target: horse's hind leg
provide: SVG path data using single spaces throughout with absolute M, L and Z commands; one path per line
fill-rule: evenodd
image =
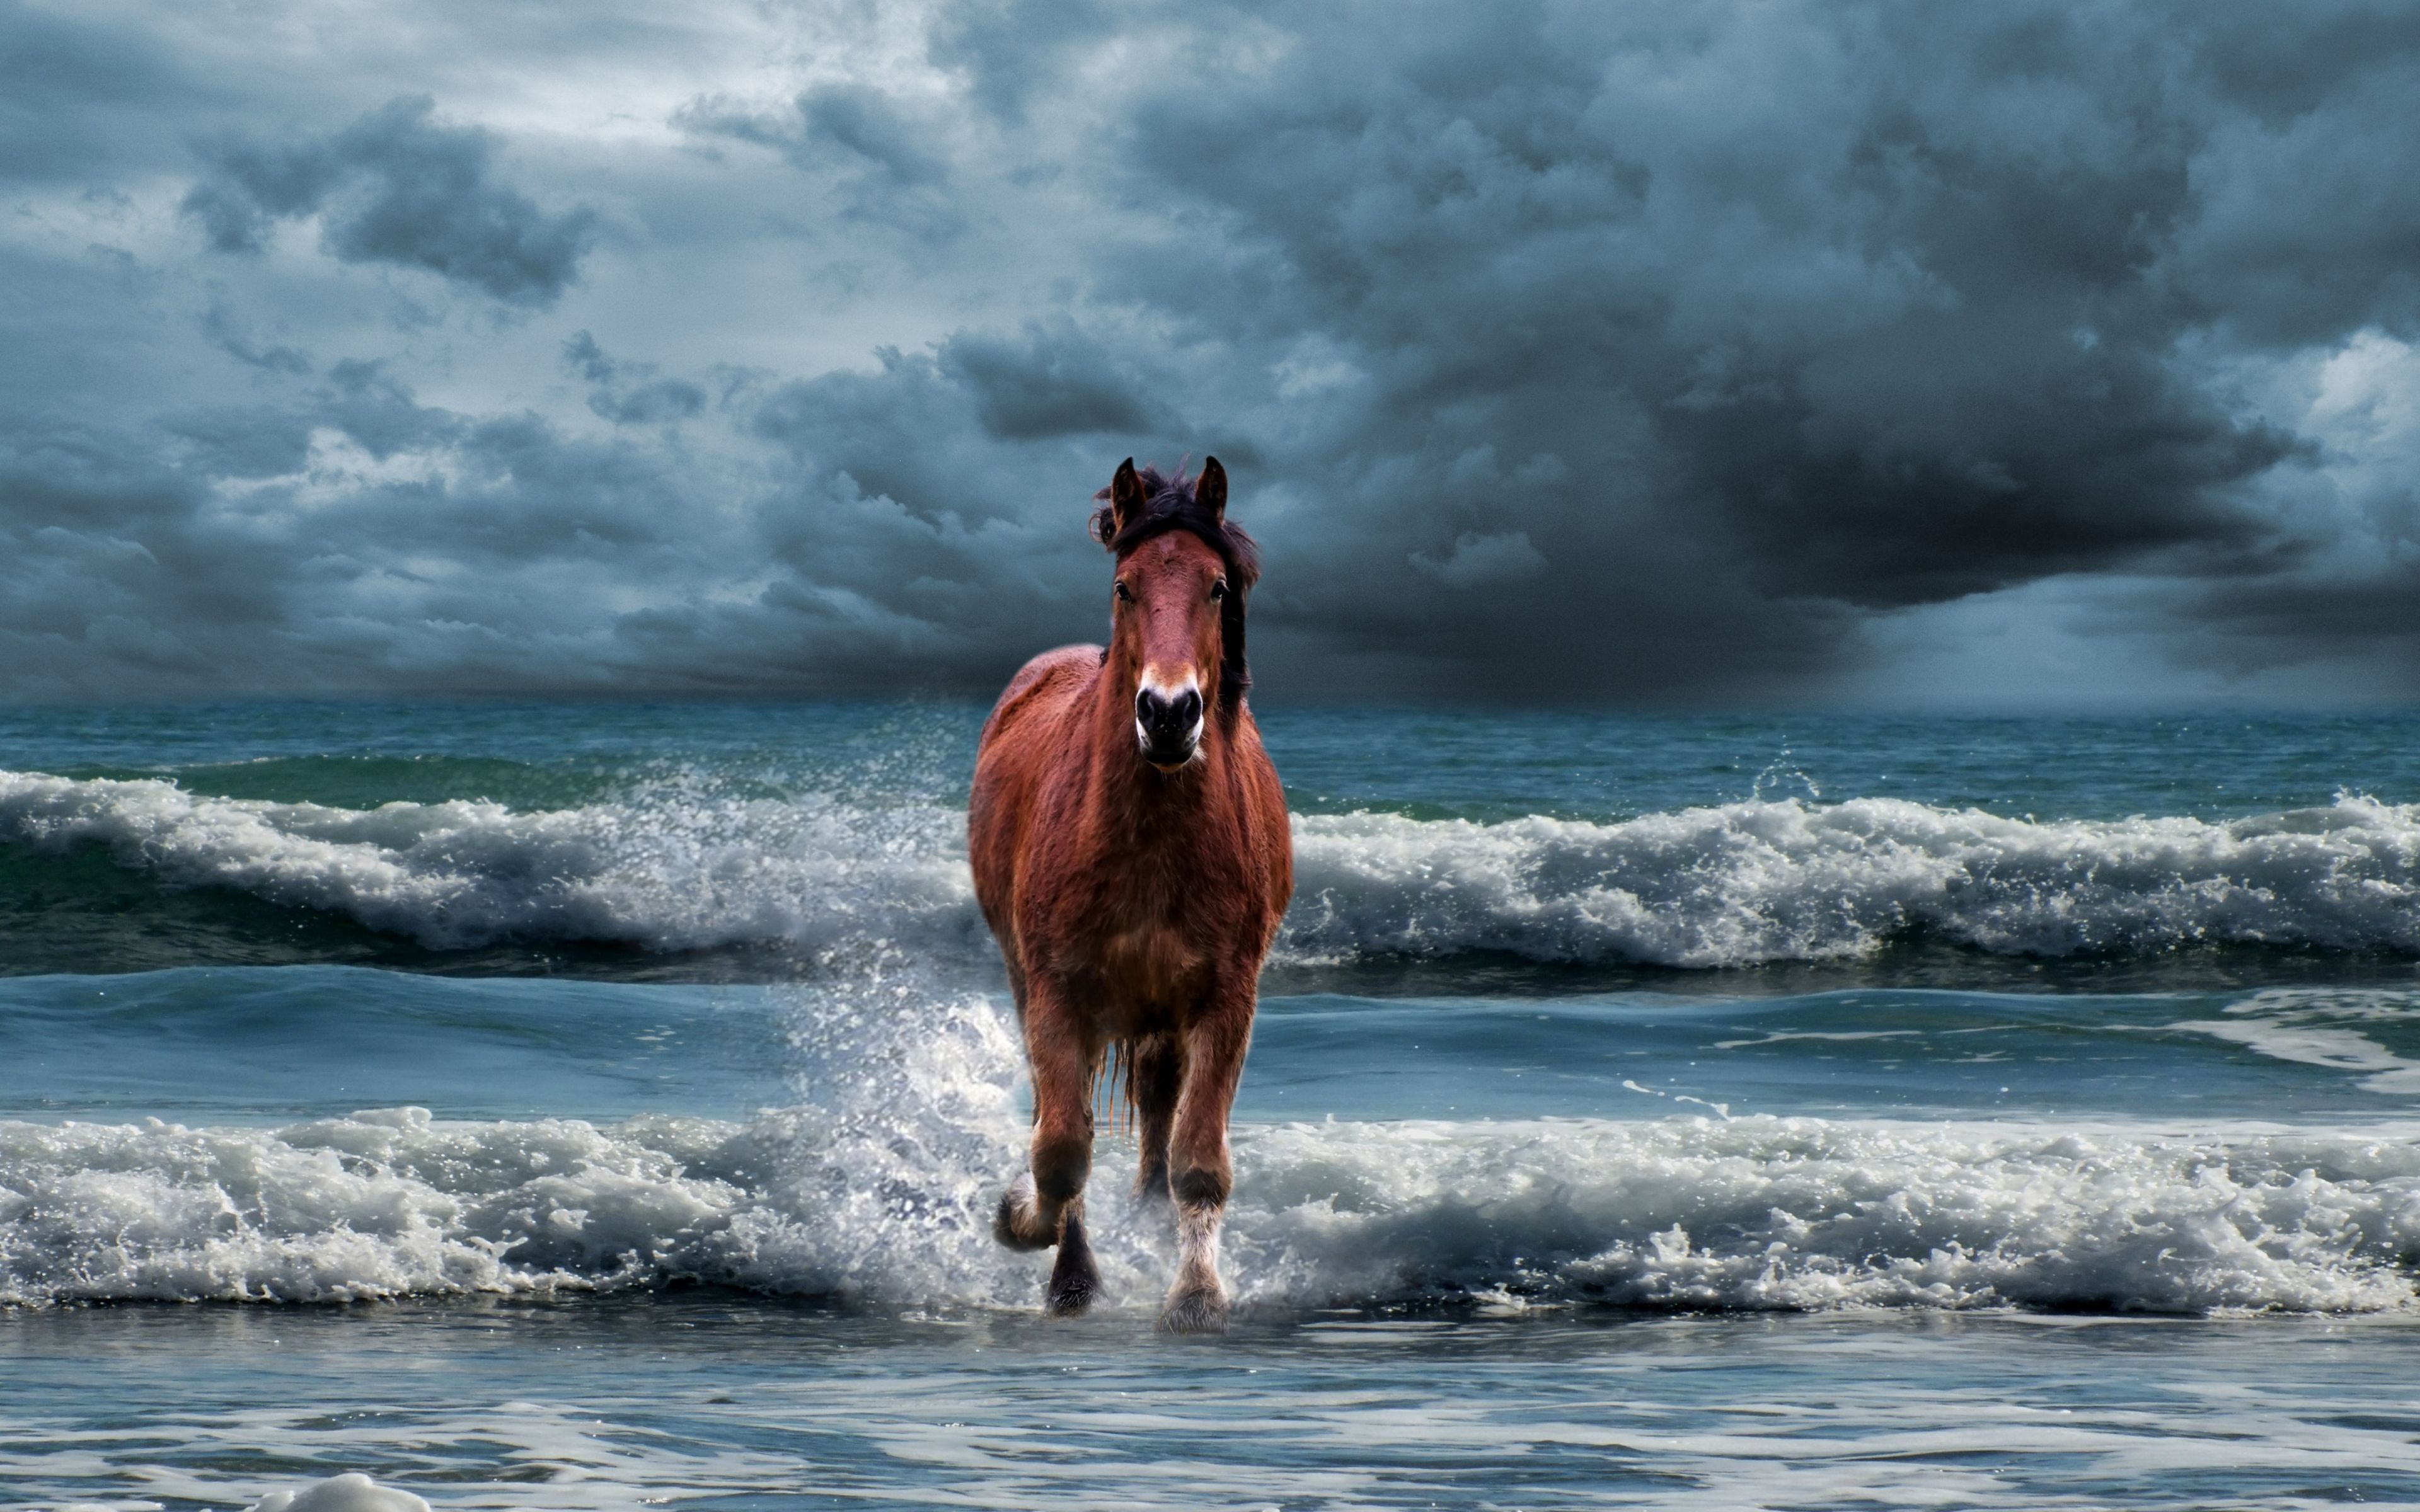
M 1048 1294 L 1053 1312 L 1080 1312 L 1098 1292 L 1098 1277 L 1081 1223 L 1082 1191 L 1089 1174 L 1094 1130 L 1091 1089 L 1099 1047 L 1087 1042 L 1063 999 L 1030 983 L 1025 1027 L 1035 1101 L 1035 1123 L 1028 1172 L 1001 1197 L 994 1230 L 1001 1242 L 1014 1249 L 1061 1248 Z
M 1136 1109 L 1140 1149 L 1136 1189 L 1137 1197 L 1147 1204 L 1170 1199 L 1170 1144 L 1184 1072 L 1182 1041 L 1173 1035 L 1159 1033 L 1131 1041 L 1128 1052 L 1128 1095 Z

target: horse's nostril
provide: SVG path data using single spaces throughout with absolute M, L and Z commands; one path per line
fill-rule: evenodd
M 1199 721 L 1203 707 L 1199 690 L 1187 688 L 1173 697 L 1165 696 L 1148 687 L 1138 691 L 1135 706 L 1138 723 L 1156 740 L 1171 739 L 1188 733 Z

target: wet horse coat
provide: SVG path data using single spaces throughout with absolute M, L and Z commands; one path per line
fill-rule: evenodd
M 1093 530 L 1116 556 L 1110 645 L 1064 647 L 1034 658 L 1010 683 L 985 727 L 970 806 L 970 851 L 980 905 L 1003 951 L 1024 1034 L 1036 1101 L 1030 1168 L 1001 1200 L 997 1233 L 1012 1248 L 1059 1248 L 1047 1295 L 1053 1312 L 1081 1312 L 1100 1286 L 1081 1221 L 1094 1137 L 1093 1088 L 1108 1056 L 1122 1059 L 1142 1146 L 1138 1192 L 1174 1200 L 1181 1255 L 1161 1323 L 1180 1333 L 1222 1328 L 1228 1304 L 1218 1271 L 1218 1227 L 1233 1180 L 1225 1130 L 1249 1041 L 1259 971 L 1291 892 L 1293 864 L 1283 795 L 1246 702 L 1245 613 L 1258 562 L 1250 538 L 1225 522 L 1226 475 L 1213 457 L 1191 481 L 1121 465 Z

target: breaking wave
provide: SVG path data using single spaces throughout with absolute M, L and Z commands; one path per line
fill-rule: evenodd
M 89 844 L 173 886 L 235 888 L 280 905 L 330 912 L 438 950 L 518 939 L 622 941 L 667 950 L 775 942 L 810 948 L 886 933 L 970 943 L 980 925 L 963 856 L 963 813 L 932 804 L 868 808 L 830 797 L 733 797 L 675 789 L 645 799 L 522 812 L 490 801 L 393 802 L 369 810 L 197 795 L 162 779 L 73 780 L 39 774 L 0 773 L 0 836 L 56 855 Z
M 1304 1124 L 1238 1129 L 1227 1273 L 1244 1308 L 1458 1304 L 1502 1309 L 1586 1303 L 1676 1309 L 2096 1307 L 2171 1313 L 2408 1309 L 2416 1302 L 2409 1265 L 2420 1256 L 2420 1149 L 2407 1133 L 2173 1134 L 2028 1127 L 1678 1119 L 1656 1122 Z M 137 1299 L 324 1302 L 431 1293 L 547 1293 L 702 1281 L 875 1306 L 1033 1307 L 1047 1259 L 1007 1255 L 989 1239 L 989 1204 L 1020 1151 L 1004 1097 L 981 1124 L 872 1127 L 799 1109 L 740 1124 L 659 1117 L 602 1128 L 573 1120 L 450 1124 L 407 1107 L 266 1130 L 0 1123 L 0 1304 Z M 1093 1226 L 1113 1307 L 1147 1312 L 1171 1272 L 1164 1224 L 1125 1205 L 1114 1150 L 1105 1149 Z
M 1490 825 L 1371 813 L 1296 820 L 1297 893 L 1288 924 L 1289 948 L 1306 956 L 1505 950 L 1539 960 L 1710 966 L 1858 956 L 1918 929 L 1987 952 L 2052 956 L 2102 951 L 2156 951 L 2203 942 L 2420 951 L 2420 809 L 2345 796 L 2331 806 L 2216 824 L 2188 817 L 2037 822 L 1891 799 L 1733 803 L 1602 824 L 1533 817 Z
M 2420 1129 L 2050 1124 L 1681 1117 L 1649 1120 L 1329 1121 L 1236 1125 L 1227 1270 L 1241 1306 L 1279 1313 L 1332 1305 L 1525 1307 L 1591 1304 L 1674 1309 L 2094 1307 L 2164 1312 L 2396 1310 L 2420 1307 Z M 835 951 L 832 969 L 794 989 L 781 1019 L 799 1102 L 741 1120 L 656 1115 L 608 1124 L 570 1119 L 447 1121 L 416 1107 L 374 1109 L 271 1128 L 0 1120 L 0 1305 L 128 1299 L 325 1302 L 443 1293 L 535 1294 L 708 1283 L 882 1308 L 1032 1308 L 1048 1261 L 1001 1250 L 989 1234 L 993 1202 L 1025 1158 L 1017 1033 L 996 994 L 949 986 L 918 952 L 895 945 Z M 1090 1197 L 1093 1236 L 1113 1306 L 1147 1316 L 1173 1266 L 1169 1220 L 1126 1197 L 1131 1142 L 1104 1140 Z M 2350 1054 L 2319 999 L 2291 997 L 2245 1015 L 2286 1055 Z M 2377 1045 L 2353 1070 L 2382 1072 Z
M 1295 816 L 1297 889 L 1279 954 L 1296 963 L 1500 951 L 1538 961 L 1713 966 L 1856 957 L 1919 932 L 1994 953 L 2150 952 L 2202 942 L 2420 952 L 2420 809 L 2345 795 L 2331 806 L 2221 823 L 2187 817 L 2038 821 L 1896 800 L 1742 802 L 1601 823 L 1533 817 L 1489 825 L 1378 813 Z M 516 939 L 617 941 L 662 950 L 892 938 L 970 961 L 988 954 L 965 868 L 961 810 L 929 801 L 874 808 L 835 797 L 724 797 L 680 790 L 560 810 L 520 811 L 488 801 L 397 802 L 365 810 L 198 795 L 162 779 L 79 779 L 0 773 L 0 837 L 51 855 L 92 845 L 169 886 L 233 888 L 283 906 L 324 911 L 440 950 Z

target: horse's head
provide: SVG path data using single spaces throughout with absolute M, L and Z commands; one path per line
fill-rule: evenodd
M 1162 477 L 1155 469 L 1135 470 L 1131 457 L 1120 466 L 1093 521 L 1093 533 L 1117 557 L 1109 667 L 1132 707 L 1134 731 L 1142 759 L 1163 771 L 1178 770 L 1196 757 L 1207 721 L 1238 707 L 1249 682 L 1244 652 L 1247 598 L 1258 572 L 1257 552 L 1249 535 L 1223 521 L 1228 480 L 1214 456 L 1194 479 Z

